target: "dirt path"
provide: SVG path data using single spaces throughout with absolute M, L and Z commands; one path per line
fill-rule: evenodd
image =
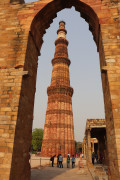
M 84 168 L 80 168 L 80 170 L 79 170 L 77 165 L 78 163 L 78 159 L 76 162 L 76 167 L 72 169 L 71 167 L 69 168 L 66 167 L 66 163 L 64 163 L 64 168 L 57 168 L 56 165 L 53 167 L 45 167 L 42 169 L 32 169 L 31 172 L 31 180 L 81 180 L 79 179 L 84 180 L 93 180 L 90 173 L 89 172 L 87 167 L 85 161 L 83 162 L 84 164 Z

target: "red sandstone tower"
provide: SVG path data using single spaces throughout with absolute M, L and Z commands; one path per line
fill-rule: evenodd
M 69 69 L 70 61 L 68 58 L 68 49 L 67 51 L 68 42 L 66 39 L 67 30 L 66 32 L 65 27 L 65 22 L 61 21 L 59 24 L 59 28 L 57 32 L 58 36 L 56 41 L 55 42 L 55 46 L 56 46 L 54 58 L 52 60 L 53 69 L 52 71 L 51 86 L 47 88 L 48 100 L 44 130 L 43 140 L 42 144 L 42 148 L 41 152 L 42 156 L 49 157 L 56 154 L 57 155 L 61 153 L 65 158 L 67 155 L 68 154 L 73 155 L 75 151 L 74 132 L 73 120 L 72 103 L 73 88 L 70 85 Z

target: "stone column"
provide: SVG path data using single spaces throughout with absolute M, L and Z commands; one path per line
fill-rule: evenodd
M 92 159 L 91 148 L 91 136 L 90 129 L 88 129 L 87 132 L 87 151 L 88 151 L 87 155 L 87 159 L 89 163 L 92 163 Z
M 84 143 L 84 157 L 86 160 L 86 143 Z
M 92 152 L 94 152 L 94 142 L 92 142 Z

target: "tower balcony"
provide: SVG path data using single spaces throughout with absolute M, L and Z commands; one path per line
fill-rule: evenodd
M 65 94 L 70 96 L 71 98 L 73 94 L 73 90 L 74 91 L 72 87 L 62 86 L 51 86 L 47 88 L 47 93 L 49 97 L 49 95 L 58 94 Z
M 69 43 L 68 40 L 62 37 L 61 37 L 57 39 L 56 39 L 55 43 L 55 47 L 57 44 L 62 44 L 63 45 L 64 44 L 68 46 Z
M 64 63 L 68 65 L 68 67 L 71 63 L 70 59 L 63 57 L 55 57 L 57 58 L 53 58 L 52 61 L 52 65 L 56 64 L 57 63 Z

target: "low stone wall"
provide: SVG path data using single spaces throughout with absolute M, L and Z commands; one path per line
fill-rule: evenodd
M 31 169 L 32 168 L 37 168 L 41 166 L 41 167 L 46 166 L 51 166 L 52 162 L 50 161 L 50 157 L 41 157 L 34 154 L 32 154 L 30 160 Z M 57 164 L 57 158 L 55 158 L 54 161 L 55 164 Z M 64 164 L 67 160 L 66 158 L 63 158 L 63 159 Z
M 34 168 L 42 166 L 50 165 L 51 163 L 50 158 L 48 157 L 41 157 L 33 155 L 32 155 L 30 159 L 30 162 L 31 168 Z

